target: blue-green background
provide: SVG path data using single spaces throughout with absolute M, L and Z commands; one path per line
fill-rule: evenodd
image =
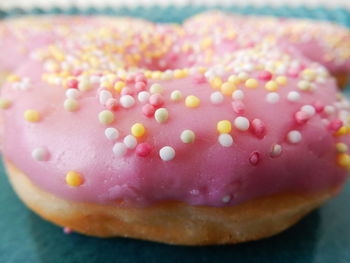
M 3 167 L 0 165 L 0 263 L 62 262 L 66 263 L 81 262 L 87 263 L 94 262 L 102 263 L 109 262 L 155 262 L 159 263 L 176 262 L 241 262 L 248 263 L 252 262 L 263 263 L 277 262 L 282 263 L 350 263 L 350 212 L 348 198 L 350 191 L 350 183 L 346 186 L 342 194 L 305 218 L 299 223 L 283 233 L 268 239 L 237 245 L 197 247 L 171 246 L 150 242 L 122 238 L 102 239 L 88 237 L 77 234 L 64 235 L 62 229 L 43 220 L 27 209 L 23 205 L 16 196 L 8 183 Z M 155 7 L 149 8 L 119 9 L 107 8 L 99 10 L 92 8 L 81 10 L 74 8 L 66 10 L 55 8 L 48 10 L 42 10 L 37 8 L 27 11 L 16 9 L 5 12 L 0 10 L 0 18 L 10 17 L 29 14 L 97 14 L 138 16 L 157 22 L 180 22 L 184 19 L 196 13 L 207 10 L 203 7 L 193 7 L 181 8 L 169 7 L 165 8 Z M 306 17 L 317 19 L 331 20 L 350 27 L 350 12 L 340 9 L 329 9 L 319 8 L 315 9 L 282 7 L 278 8 L 262 7 L 257 8 L 248 6 L 239 8 L 232 6 L 226 11 L 248 14 L 254 14 L 275 15 L 293 17 Z

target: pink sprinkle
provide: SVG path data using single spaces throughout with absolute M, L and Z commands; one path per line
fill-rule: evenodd
M 82 75 L 80 74 L 84 71 L 80 69 L 77 69 L 72 72 L 73 76 L 77 76 Z
M 127 75 L 126 82 L 127 84 L 131 84 L 134 83 L 135 79 L 135 76 L 133 75 L 129 75 L 128 77 Z
M 199 73 L 196 73 L 194 76 L 194 83 L 199 84 L 205 83 L 206 81 L 206 79 L 204 75 Z
M 124 87 L 121 91 L 121 95 L 129 95 L 133 96 L 134 95 L 134 91 L 129 87 Z
M 148 117 L 152 117 L 154 114 L 155 110 L 154 106 L 153 106 L 150 104 L 146 104 L 142 107 L 142 111 L 144 115 Z
M 312 104 L 312 105 L 315 109 L 317 113 L 319 113 L 323 112 L 324 108 L 324 106 L 321 102 L 317 101 Z
M 294 117 L 295 121 L 299 124 L 303 124 L 307 122 L 309 118 L 308 114 L 306 112 L 302 111 L 299 111 L 295 113 Z
M 299 74 L 300 71 L 295 69 L 296 70 L 291 70 L 288 72 L 288 76 L 293 78 L 297 78 Z
M 64 227 L 63 230 L 64 233 L 67 234 L 71 234 L 72 232 L 72 230 L 70 228 L 66 227 Z
M 77 89 L 78 87 L 78 83 L 79 83 L 77 79 L 71 79 L 67 81 L 67 87 L 70 88 Z
M 249 161 L 251 165 L 256 166 L 258 163 L 260 159 L 260 154 L 256 151 L 254 152 L 252 152 L 249 158 Z
M 239 114 L 243 114 L 245 110 L 245 106 L 243 102 L 239 100 L 235 101 L 232 102 L 232 107 L 235 113 Z
M 258 77 L 260 80 L 266 81 L 270 81 L 272 78 L 272 74 L 268 71 L 260 71 Z
M 108 110 L 112 110 L 113 111 L 117 110 L 118 106 L 118 102 L 117 100 L 113 98 L 109 98 L 106 102 L 106 107 Z
M 135 77 L 135 82 L 144 82 L 146 85 L 148 81 L 146 77 L 145 77 L 143 73 L 137 73 L 137 75 Z
M 139 81 L 135 83 L 135 88 L 137 91 L 138 92 L 143 91 L 145 90 L 147 85 L 146 84 L 146 83 Z
M 343 122 L 341 120 L 337 119 L 338 120 L 334 120 L 329 123 L 328 128 L 330 130 L 335 132 L 339 130 L 343 125 Z
M 141 157 L 145 157 L 149 155 L 152 149 L 151 145 L 147 143 L 141 143 L 137 145 L 135 151 L 137 155 Z
M 164 102 L 163 97 L 159 94 L 152 94 L 149 99 L 150 104 L 156 107 L 160 107 Z
M 266 127 L 264 123 L 259 119 L 254 119 L 251 123 L 251 128 L 253 133 L 259 138 L 263 138 L 266 132 Z

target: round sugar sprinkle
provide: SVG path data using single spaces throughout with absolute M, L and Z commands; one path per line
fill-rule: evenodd
M 130 135 L 127 135 L 124 139 L 123 141 L 126 147 L 130 149 L 134 149 L 135 148 L 137 144 L 137 140 L 134 136 Z
M 48 157 L 48 152 L 46 148 L 42 147 L 37 147 L 39 148 L 35 148 L 32 152 L 32 158 L 37 161 L 46 161 Z
M 105 131 L 105 136 L 108 137 L 106 138 L 110 140 L 114 140 L 118 139 L 119 135 L 119 131 L 115 128 L 109 127 L 110 128 L 106 128 Z
M 172 147 L 168 146 L 164 146 L 166 147 L 161 148 L 159 152 L 159 154 L 160 158 L 164 161 L 169 161 L 175 158 L 175 151 Z
M 238 130 L 245 131 L 249 129 L 250 125 L 250 123 L 248 119 L 244 117 L 241 116 L 237 117 L 234 121 L 234 125 Z
M 295 91 L 292 91 L 288 93 L 287 97 L 288 101 L 295 102 L 300 100 L 300 93 Z
M 232 146 L 233 142 L 233 139 L 231 135 L 227 134 L 220 134 L 218 138 L 218 142 L 224 147 L 228 147 Z
M 128 108 L 132 107 L 135 103 L 135 101 L 133 97 L 129 95 L 123 95 L 122 97 L 121 95 L 120 101 L 120 105 L 125 108 Z
M 183 143 L 190 143 L 194 142 L 195 138 L 195 133 L 191 130 L 184 130 L 181 134 L 180 138 Z
M 213 104 L 220 104 L 224 101 L 224 97 L 222 93 L 218 91 L 217 92 L 213 92 L 210 96 L 210 99 Z
M 127 146 L 123 143 L 122 143 L 119 142 L 114 145 L 112 150 L 115 155 L 118 156 L 122 156 L 126 154 L 127 150 Z
M 300 142 L 302 140 L 302 136 L 300 132 L 295 130 L 293 130 L 291 131 L 287 134 L 288 143 L 289 142 L 293 144 L 296 144 Z
M 150 93 L 146 91 L 142 91 L 138 93 L 138 101 L 141 103 L 147 103 L 149 99 L 150 95 Z
M 266 97 L 266 101 L 269 103 L 274 104 L 278 102 L 280 98 L 280 95 L 278 93 L 274 92 L 271 92 L 267 94 Z
M 169 114 L 167 109 L 165 108 L 160 108 L 156 110 L 154 114 L 155 120 L 159 123 L 163 123 L 167 121 Z

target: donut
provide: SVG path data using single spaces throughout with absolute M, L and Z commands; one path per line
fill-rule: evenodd
M 1 90 L 1 150 L 10 182 L 24 203 L 43 218 L 61 226 L 83 234 L 101 237 L 122 236 L 175 244 L 196 245 L 236 243 L 268 237 L 283 231 L 298 221 L 305 215 L 341 191 L 350 168 L 349 141 L 350 128 L 349 103 L 337 90 L 335 79 L 324 66 L 307 58 L 290 46 L 273 44 L 268 40 L 230 52 L 219 51 L 213 41 L 205 37 L 192 35 L 183 26 L 146 23 L 130 28 L 117 21 L 106 25 L 95 23 L 87 18 L 84 29 L 33 51 L 17 65 Z M 279 65 L 286 69 L 282 75 Z
M 297 49 L 306 57 L 323 65 L 337 78 L 338 84 L 342 87 L 346 86 L 348 77 L 350 70 L 350 33 L 349 29 L 340 25 L 331 22 L 299 19 L 257 16 L 251 16 L 225 13 L 218 11 L 211 11 L 194 16 L 185 21 L 184 26 L 191 34 L 200 35 L 208 35 L 217 34 L 216 43 L 226 42 L 226 46 L 230 45 L 231 49 L 243 47 L 248 44 L 257 43 L 263 38 L 269 38 L 281 43 L 287 43 Z

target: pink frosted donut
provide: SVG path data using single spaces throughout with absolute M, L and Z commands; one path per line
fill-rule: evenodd
M 193 34 L 198 35 L 206 34 L 210 36 L 217 34 L 216 43 L 223 45 L 229 46 L 233 49 L 243 47 L 248 44 L 259 43 L 262 39 L 267 38 L 272 39 L 280 43 L 287 43 L 297 49 L 306 57 L 323 65 L 334 75 L 335 75 L 342 85 L 346 84 L 346 78 L 350 72 L 350 31 L 346 27 L 329 22 L 301 19 L 291 19 L 271 17 L 247 16 L 214 11 L 198 14 L 184 22 L 184 28 Z
M 10 179 L 17 193 L 28 206 L 48 220 L 82 233 L 98 236 L 126 236 L 179 244 L 207 244 L 234 243 L 266 237 L 284 230 L 339 191 L 347 178 L 347 171 L 350 167 L 349 142 L 349 103 L 337 93 L 335 82 L 324 67 L 305 58 L 289 47 L 276 47 L 267 41 L 233 52 L 217 51 L 215 43 L 206 37 L 189 35 L 181 26 L 149 24 L 128 30 L 117 21 L 107 27 L 87 21 L 84 30 L 49 46 L 33 51 L 41 54 L 23 60 L 2 89 L 0 102 L 2 125 L 2 151 Z M 190 38 L 194 41 L 192 46 L 187 44 Z

